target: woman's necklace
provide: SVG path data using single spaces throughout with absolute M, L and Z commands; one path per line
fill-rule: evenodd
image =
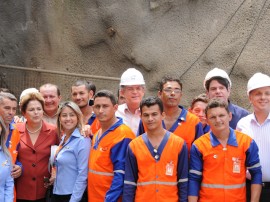
M 41 125 L 38 129 L 34 131 L 30 131 L 27 126 L 26 124 L 26 129 L 28 132 L 29 133 L 33 134 L 37 132 L 42 128 L 42 123 Z

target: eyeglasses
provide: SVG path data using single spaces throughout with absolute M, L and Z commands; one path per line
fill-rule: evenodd
M 168 94 L 171 94 L 173 91 L 175 94 L 179 94 L 183 91 L 181 89 L 175 88 L 177 89 L 166 88 L 162 90 L 164 91 L 164 92 Z

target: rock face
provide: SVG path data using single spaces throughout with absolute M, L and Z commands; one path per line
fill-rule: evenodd
M 269 1 L 263 0 L 233 0 L 229 1 L 219 0 L 84 0 L 77 1 L 71 0 L 53 0 L 49 1 L 31 0 L 20 1 L 12 0 L 1 0 L 0 5 L 0 64 L 6 64 L 20 66 L 79 73 L 80 74 L 119 77 L 126 68 L 135 67 L 143 73 L 147 82 L 148 94 L 156 94 L 156 82 L 160 80 L 162 76 L 170 74 L 180 77 L 183 83 L 184 90 L 183 105 L 188 106 L 193 97 L 204 91 L 202 84 L 206 73 L 216 66 L 229 72 L 233 85 L 231 99 L 234 103 L 249 108 L 248 100 L 246 94 L 246 84 L 251 75 L 259 71 L 270 74 L 270 38 L 270 16 Z M 61 86 L 67 99 L 70 86 L 70 78 L 60 80 L 59 77 L 39 75 L 39 81 L 46 82 L 48 80 Z M 116 92 L 118 81 L 103 80 L 95 79 L 98 89 L 107 88 Z M 25 79 L 30 75 L 26 74 Z M 12 88 L 12 83 L 8 87 Z

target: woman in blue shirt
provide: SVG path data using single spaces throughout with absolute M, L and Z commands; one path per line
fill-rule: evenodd
M 11 157 L 8 150 L 5 145 L 6 134 L 6 130 L 4 122 L 1 116 L 0 117 L 0 164 L 0 201 L 3 202 L 13 202 L 14 194 L 13 189 L 14 191 L 14 182 L 12 176 L 11 178 L 11 174 L 12 166 Z
M 86 138 L 81 135 L 81 131 L 83 126 L 83 117 L 82 113 L 79 107 L 74 103 L 69 101 L 61 104 L 58 110 L 58 116 L 57 123 L 58 133 L 63 135 L 62 136 L 61 142 L 56 152 L 55 157 L 52 178 L 54 178 L 53 201 L 57 202 L 60 201 L 79 202 L 86 188 L 87 183 L 88 167 L 88 161 L 90 149 L 91 142 L 90 138 Z

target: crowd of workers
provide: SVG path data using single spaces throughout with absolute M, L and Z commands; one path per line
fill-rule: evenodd
M 144 98 L 146 88 L 143 74 L 134 68 L 129 68 L 122 74 L 117 98 L 113 93 L 107 90 L 96 91 L 96 86 L 91 82 L 80 80 L 71 85 L 71 101 L 61 101 L 60 89 L 54 84 L 44 84 L 39 89 L 33 88 L 26 89 L 22 92 L 19 100 L 5 88 L 0 91 L 0 201 L 7 202 L 15 201 L 22 202 L 30 201 L 45 202 L 49 199 L 54 202 L 81 202 L 154 201 L 172 202 L 176 201 L 225 202 L 264 202 L 269 200 L 270 192 L 270 161 L 268 157 L 270 153 L 270 137 L 267 136 L 270 130 L 270 76 L 256 72 L 249 80 L 247 86 L 247 96 L 254 110 L 251 114 L 246 110 L 232 103 L 229 99 L 232 88 L 232 83 L 227 73 L 223 69 L 215 68 L 208 72 L 203 83 L 205 91 L 193 99 L 189 109 L 184 108 L 181 104 L 182 93 L 182 84 L 178 78 L 166 76 L 161 79 L 157 95 Z M 15 116 L 18 102 L 22 117 Z

